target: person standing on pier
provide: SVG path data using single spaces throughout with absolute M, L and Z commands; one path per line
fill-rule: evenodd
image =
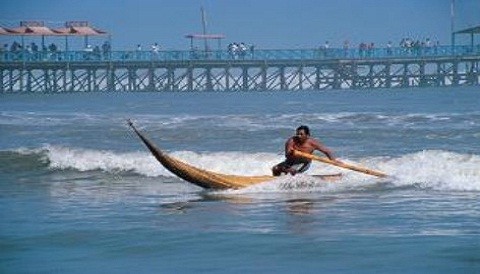
M 160 48 L 161 47 L 157 44 L 159 43 L 154 43 L 151 47 L 152 54 L 152 58 L 155 59 L 159 58 L 158 57 L 159 52 Z

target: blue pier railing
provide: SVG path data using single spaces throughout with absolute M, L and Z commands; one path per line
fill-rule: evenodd
M 322 60 L 349 59 L 369 59 L 402 58 L 444 57 L 463 56 L 480 56 L 480 45 L 476 46 L 442 46 L 420 47 L 416 48 L 412 47 L 407 48 L 403 47 L 389 48 L 359 49 L 347 49 L 337 48 L 325 49 L 321 48 L 317 49 L 249 49 L 241 51 L 216 50 L 212 51 L 186 50 L 144 51 L 114 51 L 104 52 L 82 51 L 39 51 L 35 52 L 31 51 L 0 51 L 0 62 L 105 62 L 112 61 L 119 62 L 188 61 L 205 60 L 224 61 L 247 60 Z

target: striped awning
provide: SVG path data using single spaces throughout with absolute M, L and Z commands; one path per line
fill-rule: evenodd
M 0 28 L 0 35 L 13 35 L 16 33 L 12 30 L 7 28 L 1 27 Z

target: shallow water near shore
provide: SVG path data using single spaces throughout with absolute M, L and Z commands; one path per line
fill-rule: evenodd
M 204 93 L 117 93 L 0 95 L 0 239 L 0 273 L 133 273 L 231 272 L 302 273 L 334 272 L 355 273 L 387 272 L 392 273 L 480 273 L 480 145 L 480 94 L 477 87 L 454 88 L 308 92 Z M 127 126 L 125 119 L 130 119 L 157 144 L 175 157 L 201 168 L 223 173 L 243 175 L 268 175 L 271 166 L 281 161 L 284 142 L 301 123 L 310 126 L 313 135 L 331 148 L 340 159 L 386 172 L 390 177 L 382 179 L 317 163 L 305 174 L 281 177 L 273 181 L 238 190 L 209 191 L 201 189 L 175 177 L 157 162 Z M 344 176 L 340 182 L 324 182 L 308 175 L 343 172 Z

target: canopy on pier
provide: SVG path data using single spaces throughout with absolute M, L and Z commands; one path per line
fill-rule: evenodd
M 95 28 L 92 27 L 88 25 L 88 22 L 84 22 L 80 21 L 81 22 L 68 22 L 66 23 L 64 28 L 55 29 L 54 31 L 59 35 L 64 35 L 66 39 L 66 46 L 68 49 L 68 36 L 81 36 L 85 37 L 85 41 L 84 43 L 86 48 L 88 45 L 88 37 L 91 36 L 98 36 L 107 35 L 109 34 L 105 31 Z
M 51 29 L 47 27 L 43 26 L 22 26 L 15 28 L 9 30 L 11 31 L 5 35 L 9 35 L 28 36 L 52 36 L 57 35 L 57 33 Z
M 45 43 L 45 36 L 54 36 L 59 35 L 55 31 L 45 26 L 43 21 L 21 21 L 20 26 L 12 28 L 2 28 L 0 31 L 0 35 L 17 36 L 21 36 L 22 44 L 22 49 L 25 45 L 24 38 L 26 36 L 41 36 L 42 40 L 42 48 Z
M 22 36 L 22 46 L 23 44 L 23 36 L 42 36 L 42 46 L 45 43 L 44 38 L 46 36 L 64 36 L 66 40 L 66 50 L 68 50 L 68 37 L 73 36 L 80 36 L 85 38 L 85 46 L 89 45 L 88 44 L 88 36 L 101 36 L 108 35 L 107 32 L 93 27 L 89 25 L 88 21 L 70 21 L 66 22 L 64 27 L 58 28 L 50 28 L 44 25 L 44 21 L 21 21 L 19 27 L 12 28 L 8 28 L 0 27 L 0 35 L 18 36 Z
M 89 36 L 104 35 L 108 35 L 107 32 L 93 27 L 89 25 L 87 21 L 70 21 L 65 23 L 65 27 L 59 28 L 50 28 L 44 25 L 43 21 L 21 21 L 19 27 L 11 28 L 0 27 L 0 35 L 25 36 Z
M 13 30 L 5 28 L 0 26 L 0 35 L 11 35 L 15 33 Z
M 225 36 L 221 34 L 189 34 L 185 36 L 186 38 L 195 39 L 221 39 L 225 38 Z
M 476 27 L 472 27 L 458 31 L 454 32 L 453 35 L 455 36 L 459 34 L 465 34 L 470 35 L 471 45 L 473 48 L 474 40 L 474 35 L 476 34 L 480 34 L 480 26 L 474 26 Z
M 194 47 L 194 40 L 204 40 L 205 42 L 205 51 L 209 51 L 207 41 L 210 40 L 217 40 L 218 42 L 218 49 L 221 49 L 221 39 L 223 39 L 226 37 L 222 34 L 188 34 L 184 37 L 190 39 L 190 46 L 193 51 Z
M 476 34 L 480 33 L 480 26 L 475 26 L 477 27 L 473 27 L 462 30 L 455 32 L 455 34 Z
M 108 33 L 102 30 L 97 29 L 89 26 L 84 26 L 78 27 L 74 26 L 70 26 L 70 27 L 55 29 L 54 30 L 58 35 L 85 36 L 107 35 L 108 35 Z

